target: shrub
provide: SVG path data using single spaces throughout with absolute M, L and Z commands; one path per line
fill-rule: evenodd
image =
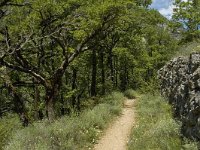
M 100 103 L 104 103 L 116 106 L 122 106 L 123 105 L 124 95 L 122 93 L 118 92 L 115 92 L 111 93 L 111 94 L 100 99 Z
M 137 92 L 131 89 L 129 89 L 124 92 L 125 97 L 127 97 L 129 99 L 133 99 L 137 98 L 138 95 Z

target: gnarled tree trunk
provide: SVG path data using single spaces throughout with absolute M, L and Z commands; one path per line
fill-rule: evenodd
M 54 84 L 54 86 L 47 87 L 46 90 L 45 100 L 46 102 L 46 112 L 47 118 L 50 120 L 48 121 L 52 121 L 55 120 L 56 116 L 55 107 L 56 100 L 58 97 L 59 92 L 60 88 L 60 84 L 58 83 L 59 84 Z
M 91 91 L 91 96 L 96 96 L 96 81 L 97 67 L 96 52 L 96 51 L 94 48 L 93 50 L 92 53 L 93 51 L 92 56 L 92 76 Z

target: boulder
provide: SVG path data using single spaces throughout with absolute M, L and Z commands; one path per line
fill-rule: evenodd
M 197 53 L 193 53 L 188 57 L 181 57 L 175 58 L 169 62 L 162 68 L 158 71 L 158 77 L 160 81 L 160 85 L 161 93 L 164 97 L 166 97 L 170 104 L 172 104 L 174 109 L 174 116 L 179 119 L 182 123 L 182 131 L 185 136 L 190 138 L 193 139 L 200 141 L 200 53 L 196 52 Z

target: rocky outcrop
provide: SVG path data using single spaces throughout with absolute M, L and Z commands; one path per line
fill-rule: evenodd
M 168 63 L 161 69 L 159 70 L 158 75 L 160 82 L 161 91 L 162 95 L 166 97 L 169 101 L 169 103 L 173 105 L 174 109 L 174 114 L 182 123 L 182 131 L 184 135 L 190 138 L 200 141 L 200 53 L 193 53 L 188 57 L 179 57 L 172 60 Z

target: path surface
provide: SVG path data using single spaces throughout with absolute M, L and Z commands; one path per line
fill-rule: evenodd
M 126 150 L 127 148 L 127 144 L 131 130 L 134 124 L 134 108 L 133 110 L 134 104 L 134 100 L 126 100 L 122 111 L 122 115 L 116 119 L 105 132 L 105 133 L 103 136 L 94 147 L 94 150 Z

